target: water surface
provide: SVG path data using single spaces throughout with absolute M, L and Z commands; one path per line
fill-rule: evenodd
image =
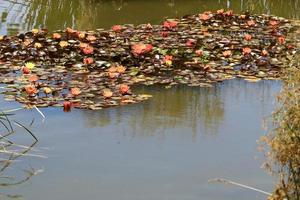
M 180 17 L 184 15 L 198 13 L 208 10 L 216 10 L 221 8 L 230 9 L 237 13 L 241 13 L 247 11 L 254 13 L 262 13 L 275 15 L 288 18 L 299 19 L 300 15 L 300 0 L 153 0 L 149 1 L 145 0 L 74 0 L 33 0 L 29 1 L 25 0 L 0 0 L 0 34 L 13 34 L 17 32 L 29 30 L 33 28 L 40 28 L 45 27 L 51 30 L 56 30 L 71 27 L 85 30 L 85 29 L 108 28 L 115 24 L 133 24 L 150 23 L 157 24 L 162 22 L 165 17 Z
M 25 168 L 29 165 L 39 169 L 44 169 L 43 173 L 35 176 L 25 183 L 16 187 L 3 190 L 9 193 L 21 194 L 27 199 L 33 200 L 44 199 L 116 199 L 124 200 L 199 199 L 207 200 L 222 199 L 264 199 L 264 196 L 248 190 L 217 184 L 208 183 L 209 178 L 226 178 L 254 186 L 270 192 L 273 187 L 272 179 L 260 166 L 262 162 L 261 155 L 257 150 L 256 140 L 265 132 L 262 128 L 262 122 L 264 118 L 269 116 L 274 108 L 274 96 L 280 88 L 280 83 L 273 81 L 264 81 L 254 84 L 239 80 L 235 80 L 222 83 L 213 88 L 196 88 L 180 87 L 166 90 L 160 87 L 139 88 L 137 92 L 154 94 L 154 98 L 141 104 L 106 109 L 101 111 L 74 110 L 70 113 L 64 113 L 60 110 L 53 108 L 42 109 L 47 117 L 46 122 L 42 124 L 37 112 L 21 111 L 16 118 L 30 124 L 31 117 L 35 117 L 36 121 L 32 128 L 40 140 L 36 147 L 42 150 L 43 154 L 50 158 L 44 159 L 26 157 L 14 165 L 12 170 Z M 7 102 L 2 106 L 18 106 Z
M 47 159 L 28 157 L 21 157 L 4 171 L 1 176 L 12 176 L 19 180 L 24 177 L 23 169 L 33 168 L 44 169 L 43 173 L 33 177 L 18 186 L 1 188 L 0 193 L 22 195 L 24 199 L 33 200 L 63 199 L 68 200 L 94 199 L 119 200 L 155 200 L 170 199 L 174 200 L 265 199 L 265 196 L 240 188 L 207 182 L 212 178 L 226 178 L 256 187 L 271 192 L 273 188 L 272 178 L 260 167 L 262 163 L 261 155 L 257 150 L 256 140 L 266 132 L 262 127 L 262 122 L 274 109 L 275 96 L 280 88 L 280 82 L 272 81 L 263 81 L 251 84 L 241 80 L 234 80 L 221 83 L 212 88 L 191 88 L 182 86 L 168 89 L 158 86 L 142 87 L 135 89 L 140 93 L 153 94 L 153 98 L 140 104 L 106 109 L 98 111 L 74 110 L 70 113 L 63 113 L 61 109 L 53 108 L 42 109 L 46 116 L 46 120 L 43 124 L 36 111 L 20 111 L 14 118 L 28 125 L 35 119 L 31 128 L 40 141 L 34 146 L 42 152 L 30 152 L 46 155 Z M 127 0 L 104 1 L 98 0 L 73 1 L 63 0 L 40 0 L 22 1 L 0 0 L 0 34 L 13 34 L 39 27 L 46 27 L 52 30 L 62 29 L 69 26 L 80 29 L 108 28 L 115 24 L 134 23 L 132 24 L 148 23 L 159 24 L 167 17 L 177 17 L 188 14 L 223 8 L 233 9 L 237 13 L 249 10 L 255 13 L 267 13 L 289 18 L 299 19 L 299 0 L 293 0 L 210 0 L 155 0 L 149 1 Z M 30 145 L 32 142 L 30 138 L 21 128 L 12 138 L 22 145 Z M 1 108 L 13 108 L 21 106 L 14 102 L 6 102 L 1 99 Z

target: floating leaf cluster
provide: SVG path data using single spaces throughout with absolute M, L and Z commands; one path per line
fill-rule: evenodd
M 93 109 L 100 109 L 113 106 L 140 102 L 149 98 L 151 95 L 136 95 L 130 90 L 133 85 L 143 84 L 147 85 L 156 84 L 163 84 L 169 86 L 177 84 L 186 84 L 190 86 L 207 87 L 216 82 L 236 78 L 243 78 L 249 81 L 257 81 L 261 79 L 276 79 L 280 77 L 281 70 L 293 57 L 297 50 L 294 44 L 287 37 L 289 32 L 293 31 L 293 27 L 289 20 L 267 15 L 252 15 L 248 14 L 236 15 L 231 11 L 226 11 L 222 9 L 214 13 L 210 12 L 185 16 L 179 19 L 167 19 L 160 25 L 143 24 L 138 26 L 130 25 L 115 25 L 109 30 L 98 29 L 94 31 L 80 31 L 69 28 L 63 31 L 57 31 L 51 34 L 45 29 L 40 30 L 36 29 L 26 33 L 11 37 L 7 36 L 0 37 L 0 81 L 7 86 L 4 92 L 6 100 L 14 100 L 27 105 L 35 105 L 39 107 L 54 106 L 64 106 L 64 111 L 69 111 L 71 107 Z

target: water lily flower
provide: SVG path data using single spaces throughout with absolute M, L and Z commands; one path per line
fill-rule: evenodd
M 223 52 L 223 56 L 227 58 L 231 56 L 232 56 L 232 51 L 231 50 L 227 50 Z
M 30 73 L 30 69 L 27 67 L 23 67 L 22 69 L 22 73 L 25 74 L 29 74 Z
M 30 70 L 34 69 L 35 68 L 35 64 L 31 62 L 27 62 L 26 64 L 25 62 L 25 67 L 29 69 Z
M 120 33 L 122 29 L 122 26 L 120 25 L 114 25 L 113 27 L 112 25 L 112 30 L 117 33 Z
M 83 62 L 85 65 L 89 65 L 94 63 L 94 59 L 90 57 L 86 58 L 85 59 L 84 57 Z
M 246 15 L 243 14 L 238 17 L 241 19 L 246 19 Z
M 203 56 L 203 52 L 200 48 L 199 50 L 196 50 L 195 52 L 197 56 L 202 57 Z
M 119 92 L 123 95 L 128 94 L 130 90 L 129 86 L 125 84 L 121 84 L 119 87 Z
M 108 70 L 108 72 L 113 72 L 111 73 L 116 72 L 117 72 L 117 68 L 115 66 L 111 66 Z
M 151 44 L 147 44 L 139 43 L 137 44 L 135 44 L 131 46 L 132 52 L 135 56 L 139 56 L 150 52 L 152 51 L 153 47 Z
M 166 55 L 164 59 L 167 60 L 173 60 L 173 56 L 171 55 Z
M 63 104 L 63 108 L 64 112 L 70 112 L 71 111 L 72 103 L 68 101 L 65 101 Z
M 245 47 L 242 49 L 243 55 L 250 54 L 252 50 L 250 49 L 252 48 L 246 47 Z
M 66 33 L 68 34 L 72 34 L 76 32 L 76 30 L 75 32 L 72 28 L 68 27 L 66 29 Z
M 97 38 L 93 35 L 88 35 L 86 38 L 87 40 L 91 42 L 96 40 Z
M 60 41 L 60 44 L 59 42 L 60 47 L 64 48 L 68 46 L 70 44 L 66 41 Z
M 44 87 L 43 90 L 46 95 L 52 93 L 52 89 L 49 87 Z
M 53 33 L 52 37 L 54 38 L 52 39 L 61 39 L 61 35 L 58 33 Z
M 244 38 L 246 41 L 250 41 L 252 38 L 253 37 L 249 34 L 246 34 L 244 37 Z
M 233 10 L 227 10 L 229 11 L 225 12 L 225 16 L 229 16 L 227 17 L 233 16 Z
M 284 44 L 285 42 L 285 37 L 284 36 L 280 36 L 279 38 L 278 36 L 278 40 L 279 44 Z
M 172 66 L 172 60 L 165 60 L 165 64 L 168 66 Z
M 168 30 L 170 30 L 176 27 L 177 27 L 178 23 L 179 22 L 175 21 L 168 20 L 163 23 L 163 27 Z
M 31 32 L 35 35 L 39 33 L 39 29 L 32 29 Z
M 84 32 L 77 31 L 79 32 L 76 33 L 78 38 L 80 39 L 84 39 L 86 35 Z
M 28 46 L 32 43 L 32 41 L 28 39 L 25 39 L 23 43 L 23 45 L 27 47 Z
M 280 23 L 276 20 L 270 20 L 269 23 L 270 26 L 274 26 L 273 27 L 278 25 Z
M 117 67 L 113 66 L 108 69 L 108 74 L 109 78 L 113 79 L 118 77 L 119 75 L 119 73 L 117 71 Z
M 149 22 L 146 26 L 146 30 L 147 28 L 148 30 L 153 28 L 151 24 Z
M 247 20 L 247 25 L 249 26 L 253 26 L 257 23 L 253 20 L 249 20 L 248 22 Z
M 168 31 L 164 31 L 161 33 L 162 37 L 168 37 L 169 36 L 169 32 Z
M 220 15 L 224 14 L 224 9 L 219 9 L 218 11 L 217 9 L 217 14 L 222 14 Z
M 289 49 L 294 49 L 296 47 L 294 45 L 290 44 L 289 44 L 287 45 L 287 49 L 291 50 Z
M 36 43 L 35 42 L 34 47 L 38 49 L 41 48 L 42 48 L 42 44 L 40 43 Z
M 207 12 L 204 13 L 199 15 L 200 19 L 201 20 L 206 21 L 210 19 L 210 17 L 211 19 L 213 15 L 209 13 L 205 13 Z
M 108 72 L 108 75 L 110 79 L 118 78 L 120 74 L 116 72 Z
M 34 95 L 38 93 L 38 92 L 35 86 L 31 84 L 25 86 L 25 90 L 28 95 Z
M 93 47 L 89 46 L 88 46 L 84 48 L 83 47 L 82 52 L 86 55 L 93 54 L 94 50 Z
M 125 72 L 126 70 L 126 68 L 124 66 L 120 65 L 116 67 L 116 72 L 117 72 L 121 74 Z
M 113 92 L 109 89 L 105 89 L 102 91 L 102 95 L 106 98 L 111 98 L 113 96 Z
M 263 51 L 262 49 L 261 55 L 263 56 L 267 56 L 268 55 L 268 51 L 264 49 Z
M 172 64 L 173 58 L 174 57 L 170 55 L 166 55 L 164 58 L 164 62 L 167 66 L 171 66 Z
M 81 94 L 81 90 L 79 88 L 75 87 L 76 88 L 71 88 L 70 91 L 73 96 L 77 96 Z
M 33 74 L 29 76 L 28 79 L 30 82 L 35 82 L 39 80 L 37 79 L 39 79 L 37 75 Z
M 81 49 L 88 47 L 89 47 L 89 44 L 87 43 L 80 43 L 79 46 Z
M 192 39 L 188 39 L 186 42 L 186 46 L 188 47 L 192 47 L 196 44 L 196 40 Z

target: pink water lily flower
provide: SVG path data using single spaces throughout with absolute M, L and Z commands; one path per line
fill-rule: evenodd
M 132 53 L 136 56 L 138 56 L 151 52 L 153 48 L 154 47 L 150 44 L 149 44 L 137 43 L 139 44 L 135 44 L 131 46 L 132 50 Z
M 163 23 L 163 27 L 166 29 L 170 30 L 176 27 L 177 27 L 178 23 L 177 21 L 166 21 Z

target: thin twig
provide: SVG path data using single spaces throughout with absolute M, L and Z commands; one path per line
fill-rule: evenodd
M 14 151 L 0 150 L 0 153 L 12 154 L 18 156 L 24 156 L 35 157 L 44 158 L 48 158 L 46 156 L 35 154 L 31 154 L 25 153 L 27 154 L 15 152 Z
M 3 111 L 3 113 L 8 113 L 17 111 L 25 109 L 22 107 L 19 108 L 17 108 Z
M 24 149 L 28 149 L 31 148 L 31 151 L 41 152 L 41 150 L 36 149 L 38 148 L 33 149 L 33 148 L 29 146 L 21 145 L 13 143 L 11 144 L 12 143 L 7 143 L 0 141 L 0 145 L 5 145 L 10 144 L 8 145 L 19 147 Z
M 42 117 L 43 119 L 43 123 L 46 117 L 45 116 L 40 109 L 37 108 L 39 107 L 33 106 L 38 112 Z
M 272 194 L 268 192 L 252 187 L 239 183 L 224 179 L 220 179 L 219 178 L 215 179 L 212 179 L 208 181 L 211 182 L 217 182 L 225 184 L 229 184 L 237 186 L 248 189 L 264 194 L 268 196 L 271 196 Z

